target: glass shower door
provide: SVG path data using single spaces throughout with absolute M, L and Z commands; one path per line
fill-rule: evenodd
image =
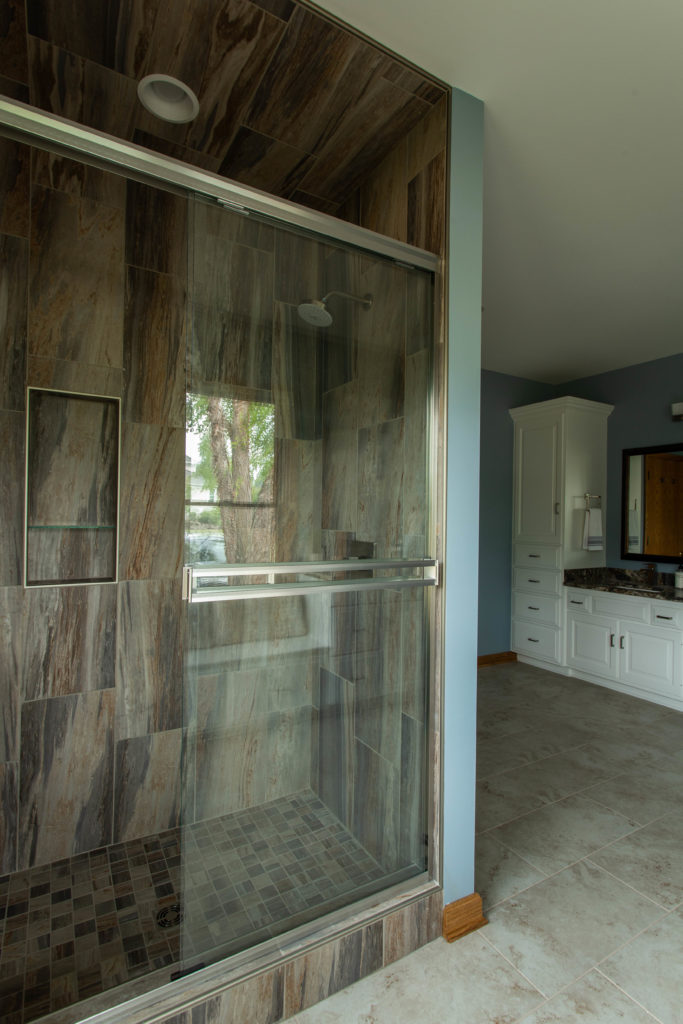
M 432 361 L 432 278 L 428 273 L 195 201 L 190 278 L 192 321 L 187 375 L 185 573 L 187 624 L 184 695 L 187 760 L 184 770 L 181 966 L 185 971 L 273 938 L 427 870 L 427 782 L 428 610 L 436 569 L 429 555 L 429 432 Z

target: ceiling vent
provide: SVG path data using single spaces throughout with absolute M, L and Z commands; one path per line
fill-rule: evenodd
M 190 122 L 196 117 L 199 109 L 199 103 L 196 96 L 189 86 L 177 79 L 167 75 L 159 74 L 152 74 L 144 77 L 139 83 L 137 89 L 138 97 L 145 108 L 154 115 L 170 123 L 179 124 Z

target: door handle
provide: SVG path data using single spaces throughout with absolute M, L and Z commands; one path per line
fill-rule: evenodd
M 620 650 L 624 650 L 624 640 L 625 638 L 622 634 L 619 639 L 619 648 Z
M 615 638 L 615 634 L 611 633 L 610 636 L 610 647 L 614 649 L 615 644 L 614 643 Z

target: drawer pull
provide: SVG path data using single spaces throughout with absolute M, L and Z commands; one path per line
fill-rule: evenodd
M 536 611 L 540 610 L 539 607 L 535 606 L 528 606 L 528 610 L 532 610 Z
M 571 604 L 583 606 L 584 602 L 578 600 L 570 599 Z
M 527 582 L 532 583 L 540 583 L 540 580 L 538 579 L 533 579 L 529 578 L 527 581 Z
M 539 558 L 541 557 L 540 554 L 533 554 L 533 553 L 528 555 L 529 558 Z
M 656 614 L 656 618 L 669 621 L 672 621 L 673 617 L 674 616 L 666 616 L 664 615 Z
M 530 642 L 534 642 L 536 643 L 541 642 L 537 639 L 534 639 L 534 638 L 529 637 L 526 639 Z

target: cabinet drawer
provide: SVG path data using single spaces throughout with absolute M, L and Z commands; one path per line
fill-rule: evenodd
M 513 649 L 537 659 L 559 663 L 559 646 L 560 634 L 558 630 L 548 626 L 513 620 Z
M 515 592 L 513 596 L 513 618 L 518 619 L 524 619 L 559 626 L 561 602 L 560 598 L 539 593 Z
M 611 616 L 616 618 L 644 622 L 648 622 L 650 617 L 649 600 L 634 597 L 614 595 L 607 592 L 594 591 L 593 596 L 593 604 L 592 609 L 595 614 Z
M 560 549 L 556 547 L 547 547 L 538 545 L 522 544 L 516 544 L 514 547 L 514 564 L 521 567 L 559 569 L 560 565 Z
M 567 589 L 567 608 L 568 612 L 573 611 L 579 611 L 590 612 L 592 609 L 592 596 L 590 592 L 585 590 L 578 590 Z
M 665 628 L 672 628 L 678 630 L 683 630 L 683 605 L 660 601 L 652 601 L 650 607 L 652 625 Z
M 547 569 L 523 568 L 515 568 L 513 572 L 513 584 L 515 589 L 531 593 L 536 591 L 560 595 L 561 577 L 561 572 Z

